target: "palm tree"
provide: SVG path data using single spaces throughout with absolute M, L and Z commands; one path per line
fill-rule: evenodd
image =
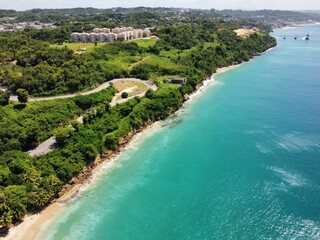
M 21 220 L 24 216 L 26 213 L 26 207 L 24 205 L 20 204 L 20 206 L 18 206 L 13 209 L 12 210 L 12 216 L 15 221 Z
M 31 170 L 27 170 L 23 175 L 22 173 L 22 180 L 26 183 L 39 183 L 40 179 L 40 173 L 39 173 L 34 169 L 29 169 Z
M 43 206 L 49 201 L 52 196 L 49 192 L 43 189 L 39 189 L 38 194 L 37 192 L 36 198 L 34 204 L 39 207 Z
M 11 225 L 12 223 L 13 217 L 11 211 L 7 211 L 9 212 L 5 212 L 1 215 L 0 220 L 0 225 L 3 227 L 7 227 Z

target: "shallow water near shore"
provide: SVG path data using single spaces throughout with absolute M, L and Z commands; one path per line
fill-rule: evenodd
M 216 75 L 216 82 L 207 86 L 176 114 L 160 124 L 144 137 L 134 142 L 122 153 L 105 174 L 78 198 L 66 206 L 59 218 L 52 223 L 41 239 L 77 240 L 98 239 L 274 239 L 320 239 L 320 61 L 320 25 L 310 25 L 291 29 L 275 30 L 274 35 L 278 37 L 278 47 L 233 70 Z M 302 37 L 311 32 L 310 41 L 303 41 Z

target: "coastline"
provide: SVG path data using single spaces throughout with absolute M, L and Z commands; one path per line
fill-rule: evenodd
M 86 191 L 90 187 L 104 174 L 112 167 L 124 150 L 128 149 L 133 142 L 137 141 L 146 135 L 146 132 L 154 130 L 160 125 L 160 121 L 155 122 L 149 122 L 138 130 L 131 132 L 122 140 L 118 149 L 114 151 L 109 151 L 102 156 L 98 156 L 94 162 L 90 165 L 85 167 L 82 172 L 68 183 L 63 186 L 58 198 L 54 200 L 45 208 L 40 213 L 26 215 L 22 222 L 19 224 L 10 228 L 8 234 L 4 237 L 0 239 L 15 240 L 31 240 L 42 239 L 41 237 L 47 230 L 50 225 L 60 214 L 67 205 L 68 204 L 80 196 L 82 192 Z M 245 61 L 243 63 L 220 68 L 208 78 L 203 81 L 198 86 L 197 90 L 188 96 L 187 100 L 182 104 L 184 105 L 197 95 L 212 82 L 215 82 L 215 75 L 234 69 L 246 63 Z M 175 112 L 173 114 L 179 111 L 181 107 Z
M 217 74 L 225 72 L 238 67 L 248 62 L 243 62 L 243 63 L 232 65 L 225 67 L 219 68 L 215 71 L 217 72 L 213 74 L 213 76 Z
M 125 150 L 129 149 L 143 138 L 146 134 L 151 133 L 157 129 L 160 125 L 160 121 L 156 121 L 158 122 L 150 123 L 134 133 L 130 134 L 124 141 L 116 151 L 110 151 L 102 157 L 98 156 L 92 165 L 85 168 L 78 176 L 73 178 L 70 183 L 66 184 L 62 189 L 59 197 L 51 202 L 48 206 L 38 213 L 26 215 L 21 223 L 10 228 L 8 234 L 4 237 L 0 237 L 0 239 L 15 240 L 30 240 L 43 239 L 43 235 L 51 224 L 61 213 L 67 205 L 82 195 L 82 193 L 94 185 L 100 178 L 103 175 L 114 166 L 114 164 Z

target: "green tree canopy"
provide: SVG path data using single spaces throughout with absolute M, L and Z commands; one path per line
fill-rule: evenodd
M 10 96 L 10 93 L 9 92 L 0 90 L 0 105 L 3 106 L 8 105 Z
M 28 101 L 29 95 L 27 90 L 20 88 L 16 90 L 17 95 L 18 97 L 18 101 L 21 103 L 26 103 Z

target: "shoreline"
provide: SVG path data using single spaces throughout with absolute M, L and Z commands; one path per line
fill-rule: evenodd
M 0 239 L 17 240 L 27 240 L 42 239 L 43 235 L 47 230 L 50 225 L 60 214 L 68 204 L 74 201 L 82 195 L 82 193 L 90 188 L 105 174 L 112 168 L 124 151 L 130 149 L 134 144 L 138 142 L 149 133 L 152 133 L 160 125 L 160 121 L 149 123 L 140 129 L 129 134 L 123 141 L 124 141 L 116 151 L 109 151 L 101 157 L 99 155 L 91 165 L 85 167 L 81 173 L 76 177 L 75 177 L 68 183 L 64 185 L 57 199 L 55 199 L 46 207 L 40 212 L 33 214 L 29 214 L 25 216 L 22 222 L 10 228 L 8 234 L 4 237 L 0 237 Z
M 225 67 L 219 68 L 215 71 L 217 72 L 213 74 L 213 76 L 217 74 L 219 74 L 233 69 L 239 67 L 244 64 L 250 61 L 249 59 L 249 61 L 238 64 L 232 65 Z
M 75 177 L 68 183 L 63 186 L 57 199 L 55 199 L 46 207 L 40 212 L 33 214 L 26 215 L 21 223 L 10 228 L 7 235 L 4 237 L 0 237 L 0 239 L 13 240 L 31 240 L 42 239 L 41 237 L 47 230 L 50 225 L 60 214 L 69 203 L 80 197 L 82 193 L 94 185 L 101 176 L 111 169 L 114 164 L 125 150 L 129 148 L 137 141 L 145 137 L 146 133 L 150 131 L 151 132 L 159 126 L 161 121 L 154 122 L 148 122 L 138 130 L 135 130 L 129 133 L 121 142 L 118 149 L 114 151 L 110 150 L 101 156 L 97 156 L 96 160 L 91 164 L 87 166 Z M 206 79 L 204 80 L 198 85 L 197 90 L 190 94 L 187 99 L 178 110 L 169 115 L 175 114 L 180 111 L 182 106 L 189 102 L 212 82 L 216 82 L 215 75 L 226 72 L 247 63 L 247 61 L 239 64 L 229 66 L 216 69 L 216 72 Z

